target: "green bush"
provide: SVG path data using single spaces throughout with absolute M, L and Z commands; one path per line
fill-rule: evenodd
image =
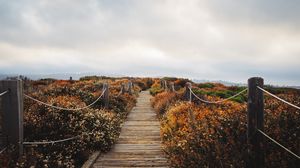
M 163 78 L 162 79 L 162 80 L 171 81 L 175 81 L 179 78 L 173 77 L 165 77 Z
M 214 88 L 215 87 L 214 84 L 210 83 L 201 83 L 203 84 L 199 84 L 198 87 L 201 88 Z
M 163 92 L 165 90 L 159 86 L 155 86 L 155 87 L 150 88 L 150 90 L 149 90 L 151 95 L 154 96 L 159 93 Z
M 196 95 L 200 95 L 202 96 L 204 95 L 215 96 L 225 99 L 230 97 L 236 94 L 241 91 L 241 89 L 234 91 L 229 90 L 215 91 L 206 91 L 197 89 L 193 89 L 193 91 Z M 243 95 L 244 94 L 240 95 L 239 95 L 229 100 L 234 101 L 240 103 L 242 103 L 246 101 L 247 99 L 245 94 Z

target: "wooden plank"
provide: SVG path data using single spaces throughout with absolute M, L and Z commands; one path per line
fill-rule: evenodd
M 117 166 L 99 166 L 101 167 L 97 166 L 97 168 L 130 168 L 133 166 L 121 166 L 123 167 Z M 148 167 L 150 166 L 141 167 L 137 166 L 134 168 L 153 168 L 152 166 Z M 161 166 L 156 166 L 155 168 L 167 168 L 169 167 Z M 95 167 L 94 165 L 93 168 Z
M 133 130 L 137 131 L 139 130 L 142 131 L 147 131 L 145 130 L 150 131 L 155 131 L 159 132 L 160 131 L 160 127 L 158 126 L 139 126 L 137 127 L 124 127 L 123 126 L 122 131 L 128 131 L 132 130 L 135 131 Z
M 150 153 L 141 155 L 140 153 L 114 153 L 110 152 L 104 155 L 100 158 L 98 159 L 101 160 L 103 158 L 165 158 L 161 156 L 156 154 L 157 153 Z
M 118 139 L 117 144 L 154 144 L 161 143 L 161 141 L 159 140 L 142 140 L 144 139 L 138 140 L 126 140 L 122 139 L 124 140 L 119 140 Z
M 157 122 L 149 121 L 128 121 L 123 125 L 135 125 L 133 126 L 140 125 L 150 125 L 154 124 L 161 125 Z
M 146 158 L 165 158 L 163 157 L 158 157 L 156 156 L 163 155 L 163 153 L 155 152 L 151 153 L 147 153 L 138 151 L 139 152 L 135 152 L 139 154 L 140 155 L 132 155 L 130 154 L 134 152 L 117 152 L 119 153 L 114 152 L 114 155 L 103 156 L 99 158 L 98 159 L 96 162 L 101 162 L 102 160 L 114 158 L 117 159 L 122 159 L 122 160 L 126 159 L 137 158 L 137 160 L 142 160 Z
M 141 160 L 143 161 L 117 161 L 113 162 L 109 161 L 105 162 L 106 161 L 98 162 L 97 162 L 93 165 L 96 166 L 121 166 L 119 165 L 126 166 L 137 167 L 137 166 L 141 167 L 145 167 L 145 166 L 149 167 L 150 165 L 150 167 L 159 166 L 165 166 L 167 163 L 167 161 L 147 161 Z

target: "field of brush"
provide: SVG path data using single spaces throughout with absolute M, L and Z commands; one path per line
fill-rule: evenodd
M 11 145 L 8 150 L 0 156 L 0 167 L 80 167 L 88 158 L 93 151 L 107 152 L 115 142 L 119 135 L 121 123 L 125 120 L 128 113 L 136 103 L 136 98 L 140 90 L 145 90 L 151 86 L 151 79 L 145 79 L 135 78 L 130 79 L 134 84 L 134 90 L 132 94 L 126 93 L 119 95 L 122 84 L 128 84 L 129 78 L 90 77 L 86 77 L 76 81 L 47 79 L 35 81 L 28 81 L 24 82 L 24 93 L 40 101 L 54 106 L 72 109 L 84 107 L 95 101 L 101 94 L 103 90 L 103 83 L 109 83 L 109 105 L 106 109 L 102 98 L 90 107 L 79 110 L 71 110 L 57 109 L 46 106 L 24 97 L 24 142 L 48 142 L 75 137 L 74 139 L 60 143 L 53 143 L 38 145 L 24 145 L 24 154 L 20 159 Z
M 163 149 L 167 156 L 172 167 L 244 167 L 248 157 L 247 132 L 247 92 L 242 93 L 227 101 L 216 104 L 209 104 L 201 102 L 194 98 L 191 102 L 187 101 L 185 95 L 187 81 L 193 85 L 191 89 L 199 98 L 209 101 L 221 101 L 243 91 L 246 87 L 227 86 L 217 83 L 194 83 L 187 79 L 173 78 L 120 78 L 98 77 L 83 77 L 79 80 L 64 80 L 46 79 L 35 81 L 28 80 L 24 84 L 24 93 L 37 100 L 54 106 L 74 109 L 84 107 L 94 102 L 91 107 L 80 110 L 68 110 L 51 108 L 24 97 L 24 142 L 44 142 L 77 137 L 68 142 L 28 145 L 24 145 L 24 155 L 19 159 L 14 151 L 15 146 L 10 146 L 6 152 L 0 155 L 0 167 L 80 167 L 94 151 L 107 152 L 116 141 L 120 133 L 121 125 L 126 119 L 127 115 L 134 106 L 139 92 L 148 89 L 153 96 L 151 103 L 156 112 L 161 124 L 161 136 Z M 300 153 L 300 111 L 271 97 L 265 96 L 264 101 L 264 129 L 266 133 L 295 153 Z M 299 167 L 299 160 L 269 141 L 265 140 L 265 151 L 266 167 Z M 264 86 L 266 90 L 298 106 L 300 105 L 300 91 L 296 89 L 284 88 L 274 88 L 270 86 Z M 109 105 L 105 108 L 105 103 L 102 98 L 96 101 L 103 92 L 103 83 L 109 83 Z M 127 84 L 130 80 L 134 85 L 132 95 L 127 92 L 120 94 L 122 84 Z M 162 85 L 162 79 L 169 86 L 166 90 Z M 174 90 L 170 92 L 170 83 L 174 83 Z
M 209 104 L 201 102 L 194 98 L 192 102 L 184 101 L 185 84 L 187 80 L 167 78 L 164 80 L 175 83 L 175 92 L 168 92 L 162 89 L 159 81 L 155 81 L 150 90 L 153 96 L 152 105 L 160 118 L 161 124 L 161 133 L 164 149 L 168 156 L 171 163 L 172 167 L 244 167 L 247 160 L 247 151 L 249 147 L 247 144 L 247 91 L 232 99 L 219 104 Z M 267 134 L 298 155 L 300 152 L 300 111 L 272 97 L 264 96 L 264 129 Z M 200 84 L 192 83 L 192 91 L 199 97 L 205 100 L 212 101 L 225 100 L 246 88 L 233 86 L 229 87 L 216 83 L 202 83 Z M 265 142 L 265 160 L 266 167 L 295 167 L 299 166 L 299 159 L 279 147 L 275 144 L 266 139 Z M 273 88 L 269 86 L 265 86 L 266 90 L 298 106 L 300 105 L 300 91 L 295 89 L 283 88 Z

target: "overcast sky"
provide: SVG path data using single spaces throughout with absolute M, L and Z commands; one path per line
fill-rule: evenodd
M 213 80 L 224 80 L 238 82 L 246 82 L 249 77 L 254 76 L 264 77 L 267 83 L 293 85 L 300 85 L 300 1 L 289 0 L 160 0 L 43 0 L 0 0 L 0 74 L 17 73 L 21 74 L 90 72 L 134 76 L 175 76 Z

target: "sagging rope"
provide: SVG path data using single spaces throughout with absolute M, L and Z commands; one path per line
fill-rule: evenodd
M 62 107 L 60 107 L 49 104 L 46 103 L 36 99 L 28 95 L 24 94 L 25 97 L 37 102 L 46 106 L 54 108 L 59 110 L 74 111 L 82 110 L 90 107 L 96 103 L 98 101 L 99 101 L 104 94 L 106 90 L 105 88 L 102 92 L 102 93 L 95 101 L 88 105 L 84 107 L 71 109 Z
M 9 148 L 7 146 L 1 150 L 0 153 L 1 154 L 7 149 Z
M 269 95 L 287 104 L 291 106 L 300 110 L 300 107 L 293 104 L 277 96 L 273 94 L 258 86 L 257 87 L 257 88 Z
M 10 91 L 8 90 L 5 91 L 1 93 L 0 92 L 0 97 L 4 95 Z
M 190 87 L 189 89 L 192 94 L 193 95 L 199 100 L 205 103 L 211 104 L 215 104 L 222 103 L 238 96 L 244 92 L 248 90 L 247 88 L 230 97 L 227 98 L 219 101 L 213 101 L 215 102 L 209 101 L 202 99 L 195 94 Z
M 297 158 L 300 159 L 300 156 L 299 156 L 287 148 L 282 145 L 278 142 L 269 136 L 261 130 L 259 129 L 257 129 L 257 131 L 266 137 L 274 143 L 282 148 Z
M 23 142 L 23 145 L 41 145 L 50 144 L 59 143 L 72 140 L 76 139 L 80 137 L 78 134 L 77 136 L 76 136 L 69 138 L 59 140 L 51 141 L 46 141 L 32 142 Z
M 121 87 L 121 89 L 117 96 L 115 97 L 119 97 L 122 93 L 123 91 L 123 87 Z

